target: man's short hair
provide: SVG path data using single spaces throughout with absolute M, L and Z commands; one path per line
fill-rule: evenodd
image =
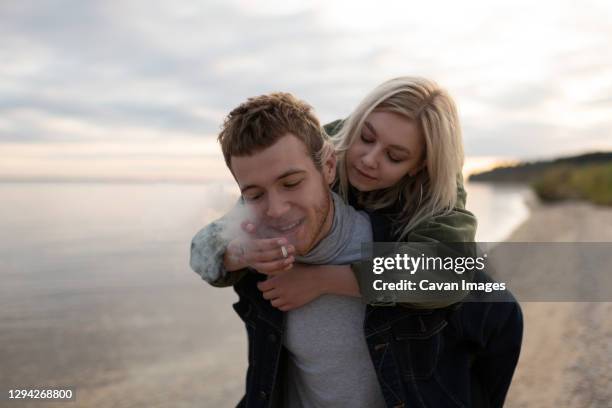
M 218 140 L 221 145 L 226 164 L 231 171 L 231 156 L 248 156 L 256 153 L 271 146 L 288 133 L 293 134 L 304 143 L 316 167 L 321 168 L 321 153 L 324 141 L 324 137 L 317 118 L 314 114 L 311 106 L 289 93 L 273 93 L 250 98 L 239 106 L 231 111 L 224 121 Z

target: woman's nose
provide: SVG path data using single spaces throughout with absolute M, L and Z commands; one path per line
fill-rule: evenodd
M 377 168 L 377 162 L 376 153 L 374 149 L 373 149 L 364 154 L 361 159 L 363 164 L 368 167 L 373 169 Z

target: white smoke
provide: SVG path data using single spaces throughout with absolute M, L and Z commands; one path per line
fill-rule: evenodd
M 229 241 L 240 238 L 241 239 L 245 239 L 248 237 L 248 233 L 243 229 L 243 225 L 248 222 L 256 225 L 256 217 L 254 212 L 250 208 L 240 201 L 222 218 L 221 232 L 221 236 L 224 240 Z

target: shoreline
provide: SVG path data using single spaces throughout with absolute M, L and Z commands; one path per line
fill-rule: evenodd
M 612 365 L 612 321 L 608 318 L 612 313 L 612 302 L 521 302 L 524 321 L 523 345 L 516 371 L 504 406 L 511 408 L 526 407 L 566 407 L 607 406 L 612 399 L 612 375 L 609 369 Z M 612 242 L 612 208 L 579 201 L 571 201 L 552 204 L 541 203 L 538 199 L 527 203 L 530 211 L 529 217 L 507 237 L 505 242 Z M 545 270 L 536 264 L 532 271 Z
M 467 193 L 467 202 L 466 209 L 472 212 L 478 220 L 478 226 L 476 232 L 476 242 L 499 243 L 507 239 L 515 229 L 519 226 L 528 218 L 530 213 L 529 202 L 533 201 L 535 197 L 527 185 L 521 184 L 505 184 L 482 182 L 476 183 L 466 183 L 464 187 Z M 503 217 L 498 216 L 503 213 Z

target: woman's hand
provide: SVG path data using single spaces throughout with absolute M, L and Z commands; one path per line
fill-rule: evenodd
M 264 281 L 258 283 L 258 289 L 263 292 L 263 298 L 271 301 L 271 305 L 282 311 L 289 311 L 300 307 L 314 300 L 324 293 L 323 282 L 319 279 L 321 274 L 321 267 L 301 264 L 294 264 L 292 268 L 280 274 L 271 277 Z
M 294 264 L 291 269 L 258 283 L 258 289 L 263 292 L 263 297 L 271 301 L 271 305 L 282 311 L 287 311 L 296 309 L 314 300 L 324 294 L 333 294 L 360 297 L 359 287 L 352 271 L 349 266 L 341 265 L 325 265 L 319 266 L 299 264 Z
M 260 239 L 255 236 L 255 229 L 253 225 L 249 223 L 243 223 L 243 229 L 246 233 L 246 237 L 238 238 L 231 241 L 226 249 L 223 260 L 224 266 L 227 271 L 234 271 L 249 267 L 254 269 L 261 273 L 270 275 L 290 269 L 294 262 L 295 247 L 289 244 L 286 238 L 282 237 L 280 238 Z

